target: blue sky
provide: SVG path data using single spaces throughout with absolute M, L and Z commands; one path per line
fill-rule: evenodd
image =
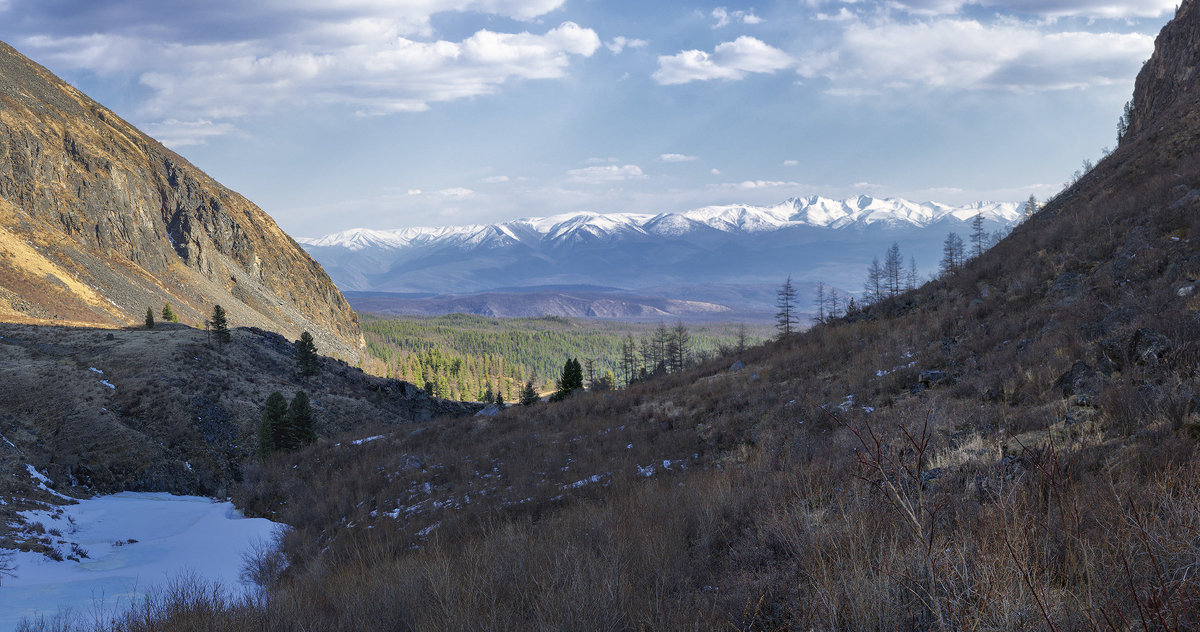
M 664 212 L 722 203 L 774 203 L 799 195 L 900 197 L 953 203 L 1045 197 L 1057 191 L 1079 165 L 1114 143 L 1116 121 L 1141 64 L 1153 51 L 1153 37 L 1173 14 L 1175 0 L 892 0 L 888 1 L 784 0 L 751 3 L 600 0 L 123 0 L 0 0 L 0 37 L 260 205 L 294 236 L 315 236 L 355 227 L 384 228 L 472 223 L 580 211 Z

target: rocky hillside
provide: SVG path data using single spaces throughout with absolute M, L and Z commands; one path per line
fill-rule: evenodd
M 1200 4 L 1185 1 L 1177 10 L 1176 18 L 1161 31 L 1156 41 L 1155 52 L 1143 67 L 1136 80 L 1129 131 L 1133 134 L 1153 129 L 1154 122 L 1160 124 L 1178 108 L 1194 110 L 1195 101 L 1200 94 Z
M 318 376 L 303 378 L 297 372 L 292 341 L 272 332 L 245 328 L 234 330 L 232 342 L 220 348 L 201 331 L 180 325 L 161 324 L 152 330 L 107 330 L 38 325 L 0 324 L 0 509 L 12 509 L 16 498 L 38 497 L 25 473 L 29 465 L 53 479 L 58 490 L 69 492 L 162 491 L 223 496 L 255 454 L 257 422 L 268 394 L 279 390 L 289 398 L 302 389 L 311 396 L 319 436 L 335 436 L 363 425 L 396 425 L 476 412 L 483 406 L 431 398 L 412 384 L 370 376 L 342 361 L 322 357 Z
M 294 338 L 308 329 L 328 353 L 355 358 L 362 342 L 355 314 L 318 264 L 305 254 L 263 211 L 7 45 L 0 43 L 0 321 L 112 327 L 141 321 L 148 306 L 158 311 L 168 301 L 183 321 L 195 325 L 211 313 L 213 303 L 225 306 L 232 324 L 258 327 Z

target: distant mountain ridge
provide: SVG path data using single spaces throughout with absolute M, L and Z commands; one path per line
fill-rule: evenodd
M 555 243 L 636 234 L 644 235 L 675 236 L 706 229 L 730 233 L 755 233 L 803 226 L 835 229 L 862 228 L 874 225 L 923 228 L 948 221 L 967 222 L 980 213 L 990 222 L 1008 223 L 1020 217 L 1021 205 L 1017 203 L 981 202 L 963 206 L 955 206 L 932 202 L 918 203 L 896 198 L 879 198 L 863 195 L 856 198 L 838 200 L 817 196 L 794 198 L 773 206 L 732 205 L 710 206 L 677 213 L 644 214 L 624 213 L 569 213 L 540 218 L 525 218 L 500 223 L 437 227 L 419 227 L 388 230 L 352 229 L 316 238 L 300 238 L 300 244 L 317 247 L 343 247 L 349 250 L 373 248 L 401 248 L 441 242 L 481 246 L 505 240 L 526 243 L 532 240 Z
M 672 288 L 671 299 L 708 301 L 706 293 L 689 294 L 685 288 L 709 284 L 744 285 L 777 284 L 790 275 L 797 281 L 824 282 L 852 289 L 860 288 L 865 268 L 894 241 L 899 243 L 906 260 L 913 256 L 924 273 L 935 272 L 945 234 L 955 230 L 966 240 L 972 218 L 981 214 L 987 231 L 1006 229 L 1022 216 L 1020 203 L 984 202 L 962 206 L 865 196 L 843 200 L 814 196 L 790 199 L 774 206 L 733 205 L 711 206 L 675 213 L 572 213 L 491 224 L 387 230 L 353 229 L 318 238 L 298 240 L 343 290 L 403 293 L 468 294 L 500 289 L 560 285 L 598 285 L 619 288 L 644 296 L 666 296 L 660 292 L 645 294 L 643 288 Z M 764 306 L 725 304 L 733 311 L 762 310 Z

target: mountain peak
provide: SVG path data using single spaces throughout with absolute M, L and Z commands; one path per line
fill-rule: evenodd
M 210 314 L 214 304 L 222 305 L 234 325 L 255 326 L 293 337 L 308 329 L 325 351 L 356 357 L 362 339 L 356 316 L 324 271 L 257 206 L 221 185 L 193 165 L 7 45 L 0 42 L 0 319 L 13 322 L 114 327 L 141 322 L 148 307 L 157 312 L 167 302 L 185 323 L 198 324 Z

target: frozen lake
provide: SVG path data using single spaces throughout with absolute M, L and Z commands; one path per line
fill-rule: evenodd
M 0 577 L 0 632 L 14 630 L 22 618 L 44 616 L 48 620 L 64 609 L 89 621 L 118 612 L 175 578 L 191 574 L 206 581 L 220 581 L 231 594 L 239 594 L 252 588 L 239 580 L 244 554 L 258 542 L 270 542 L 280 525 L 264 519 L 246 519 L 229 503 L 202 497 L 128 492 L 91 499 L 66 507 L 57 518 L 45 511 L 25 512 L 31 523 L 41 522 L 47 530 L 58 529 L 66 543 L 58 545 L 65 558 L 72 553 L 72 543 L 88 553 L 86 558 L 56 562 L 40 554 L 16 553 L 16 577 Z

